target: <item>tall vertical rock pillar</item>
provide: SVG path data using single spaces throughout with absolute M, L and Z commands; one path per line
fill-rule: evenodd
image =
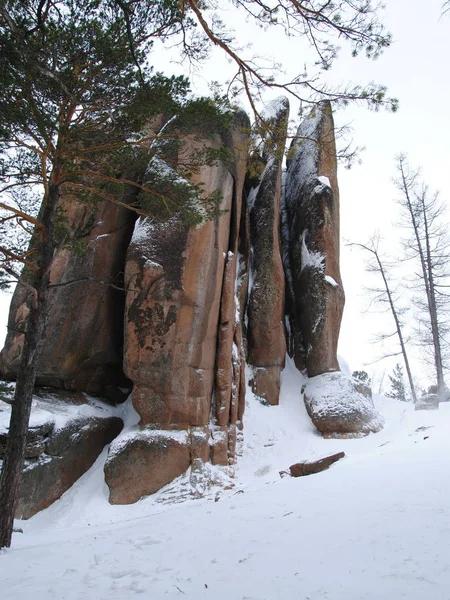
M 299 368 L 306 367 L 309 378 L 305 391 L 305 405 L 310 416 L 319 431 L 328 436 L 359 435 L 378 430 L 382 427 L 382 420 L 375 410 L 371 398 L 365 396 L 357 390 L 352 380 L 340 373 L 337 357 L 338 339 L 344 304 L 344 294 L 339 268 L 339 192 L 337 182 L 337 166 L 333 118 L 330 102 L 323 102 L 312 110 L 309 116 L 301 123 L 289 152 L 285 189 L 285 209 L 287 213 L 288 236 L 288 279 L 290 283 L 290 320 L 295 362 Z
M 269 104 L 262 116 L 267 121 L 273 132 L 263 148 L 262 157 L 265 168 L 259 180 L 249 193 L 251 254 L 251 286 L 248 309 L 248 348 L 249 364 L 253 366 L 252 388 L 256 396 L 275 406 L 279 402 L 280 382 L 280 373 L 284 365 L 286 350 L 284 326 L 284 307 L 285 281 L 281 254 L 280 231 L 280 209 L 282 186 L 282 164 L 286 140 L 289 111 L 289 103 L 287 98 L 281 97 Z
M 285 192 L 285 204 L 288 214 L 290 243 L 289 254 L 293 288 L 294 301 L 291 322 L 295 343 L 294 351 L 297 366 L 304 362 L 310 377 L 321 373 L 340 370 L 337 359 L 337 345 L 344 304 L 344 294 L 339 268 L 339 193 L 337 181 L 337 169 L 333 119 L 330 104 L 326 102 L 313 109 L 309 117 L 301 123 L 291 147 L 287 168 Z
M 138 220 L 128 251 L 125 275 L 126 297 L 124 366 L 126 375 L 133 381 L 133 404 L 140 418 L 138 428 L 112 444 L 105 470 L 111 503 L 129 503 L 155 491 L 185 471 L 191 463 L 196 470 L 211 458 L 212 462 L 227 465 L 233 440 L 228 433 L 234 429 L 239 401 L 240 359 L 240 352 L 236 348 L 236 297 L 237 249 L 248 143 L 248 120 L 239 112 L 228 130 L 201 139 L 197 136 L 186 136 L 178 159 L 194 156 L 199 152 L 227 149 L 227 159 L 202 165 L 185 181 L 177 167 L 155 157 L 150 164 L 148 176 L 159 182 L 170 181 L 173 189 L 184 186 L 191 208 L 201 216 L 201 203 L 196 207 L 194 187 L 190 198 L 189 185 L 201 185 L 202 196 L 220 196 L 218 216 L 191 227 L 178 213 L 162 223 L 143 217 Z

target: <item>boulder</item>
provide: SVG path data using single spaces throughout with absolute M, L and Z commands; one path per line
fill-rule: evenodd
M 252 286 L 250 292 L 248 307 L 248 362 L 256 368 L 253 380 L 253 393 L 270 404 L 275 405 L 279 403 L 280 373 L 284 365 L 286 350 L 284 326 L 285 281 L 281 253 L 280 230 L 280 213 L 283 153 L 286 141 L 289 107 L 288 98 L 281 97 L 269 104 L 262 116 L 273 129 L 273 133 L 265 144 L 262 156 L 265 166 L 263 173 L 250 191 L 248 199 L 250 210 L 250 226 Z
M 370 397 L 363 394 L 356 389 L 353 379 L 338 372 L 330 372 L 309 378 L 303 389 L 306 409 L 313 423 L 320 433 L 326 437 L 355 437 L 382 430 L 384 419 L 378 414 Z
M 292 477 L 298 477 L 305 476 L 318 473 L 329 468 L 333 464 L 339 460 L 345 457 L 345 452 L 340 452 L 335 454 L 334 454 L 315 461 L 308 461 L 300 462 L 290 466 L 290 473 Z
M 144 427 L 125 434 L 111 444 L 107 460 L 105 464 L 105 479 L 110 491 L 109 500 L 110 504 L 132 504 L 147 495 L 154 493 L 185 472 L 191 463 L 191 456 L 190 452 L 191 444 L 189 431 L 175 431 L 155 430 Z M 199 459 L 196 463 L 198 469 Z
M 86 399 L 83 405 L 71 403 L 54 395 L 50 398 L 45 397 L 33 399 L 26 456 L 21 480 L 19 500 L 15 517 L 26 519 L 48 507 L 62 496 L 93 464 L 106 444 L 110 443 L 120 432 L 123 426 L 122 420 L 111 414 L 109 406 L 97 400 L 93 405 Z M 0 402 L 0 445 L 2 440 L 6 441 L 10 406 Z
M 338 371 L 337 347 L 344 302 L 344 295 L 339 267 L 339 193 L 337 181 L 337 167 L 333 120 L 330 102 L 323 102 L 313 109 L 300 125 L 289 152 L 285 186 L 286 234 L 288 279 L 291 283 L 290 293 L 291 297 L 290 308 L 291 335 L 294 343 L 293 351 L 296 364 L 300 369 L 305 366 L 310 377 L 332 371 Z
M 415 410 L 439 410 L 439 398 L 437 394 L 433 393 L 424 394 L 418 398 L 415 404 Z

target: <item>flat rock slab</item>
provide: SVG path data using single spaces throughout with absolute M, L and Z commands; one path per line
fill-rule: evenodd
M 110 443 L 120 432 L 124 421 L 113 414 L 113 409 L 103 402 L 85 397 L 85 404 L 71 403 L 61 398 L 53 391 L 50 396 L 41 395 L 33 398 L 27 448 L 27 457 L 24 463 L 16 518 L 28 519 L 38 512 L 48 507 L 62 496 L 93 464 L 106 444 Z M 10 404 L 0 403 L 0 446 L 6 446 L 10 413 Z
M 345 452 L 340 452 L 323 458 L 316 461 L 310 461 L 300 462 L 290 466 L 290 473 L 292 477 L 298 477 L 305 476 L 318 473 L 327 469 L 334 463 L 341 459 L 345 457 Z

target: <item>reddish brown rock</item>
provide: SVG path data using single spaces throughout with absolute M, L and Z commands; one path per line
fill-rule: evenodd
M 184 471 L 189 464 L 196 465 L 192 477 L 197 489 L 204 487 L 207 470 L 200 467 L 208 460 L 221 464 L 228 464 L 230 456 L 234 456 L 234 438 L 229 433 L 229 424 L 243 414 L 240 396 L 244 388 L 243 348 L 239 314 L 239 299 L 236 293 L 237 261 L 243 185 L 245 173 L 248 141 L 248 120 L 238 113 L 229 132 L 225 134 L 212 134 L 202 140 L 197 137 L 185 137 L 182 151 L 183 159 L 195 152 L 226 147 L 232 152 L 233 159 L 202 166 L 183 180 L 184 170 L 155 158 L 146 176 L 158 183 L 164 178 L 185 187 L 193 209 L 201 214 L 201 203 L 196 205 L 194 185 L 202 183 L 202 197 L 220 193 L 219 213 L 215 218 L 190 226 L 180 213 L 165 221 L 156 222 L 144 217 L 138 220 L 128 251 L 125 275 L 126 297 L 124 366 L 126 374 L 133 382 L 133 404 L 140 417 L 139 428 L 126 444 L 114 446 L 105 471 L 113 503 L 133 502 L 142 495 L 151 493 Z M 189 432 L 188 440 L 181 445 L 170 441 L 163 452 L 161 444 L 142 438 L 149 428 L 159 430 L 163 436 L 177 435 L 176 430 Z M 129 488 L 121 481 L 127 468 L 132 469 L 135 458 L 148 461 L 149 468 L 138 472 L 139 483 Z M 223 430 L 221 452 L 210 451 L 209 428 L 211 413 L 215 424 Z M 211 405 L 214 388 L 217 403 Z
M 278 403 L 280 391 L 280 376 L 281 366 L 274 366 L 272 367 L 258 367 L 253 369 L 253 373 L 250 382 L 253 393 L 264 402 L 273 405 Z
M 339 460 L 345 457 L 345 452 L 340 452 L 335 454 L 325 457 L 316 461 L 310 461 L 300 462 L 290 466 L 290 473 L 292 477 L 297 477 L 306 476 L 318 473 L 327 469 L 333 464 Z
M 230 221 L 229 248 L 226 258 L 221 295 L 221 302 L 217 340 L 216 376 L 215 380 L 214 403 L 212 411 L 214 430 L 220 432 L 220 442 L 217 447 L 213 444 L 211 454 L 213 464 L 227 465 L 234 461 L 236 438 L 234 424 L 241 421 L 245 404 L 245 352 L 242 334 L 243 304 L 243 291 L 247 286 L 247 277 L 248 267 L 245 261 L 245 254 L 239 257 L 240 241 L 240 232 L 245 231 L 246 225 L 246 214 L 242 204 L 243 192 L 247 162 L 248 139 L 239 134 L 239 130 L 231 129 L 230 145 L 233 150 L 234 162 L 233 174 L 235 181 L 233 208 Z M 227 446 L 227 454 L 223 449 L 225 442 Z
M 289 261 L 292 286 L 293 302 L 291 308 L 291 326 L 296 364 L 300 367 L 306 365 L 308 375 L 312 376 L 331 371 L 338 371 L 337 350 L 338 339 L 344 303 L 344 294 L 339 268 L 339 196 L 333 119 L 330 103 L 324 102 L 312 110 L 310 115 L 301 124 L 291 147 L 286 176 L 285 199 L 289 232 Z
M 236 300 L 235 291 L 236 269 L 236 261 L 234 253 L 230 251 L 227 255 L 225 265 L 222 289 L 218 334 L 216 378 L 215 395 L 214 416 L 216 425 L 222 428 L 226 427 L 230 420 L 230 413 L 232 396 L 233 374 L 233 360 L 237 361 L 238 358 L 237 353 L 233 356 L 233 346 L 236 323 Z
M 280 374 L 284 365 L 286 349 L 284 326 L 285 281 L 281 255 L 280 234 L 280 209 L 283 153 L 286 140 L 289 111 L 289 104 L 287 98 L 279 98 L 269 105 L 265 114 L 269 123 L 274 129 L 274 134 L 267 142 L 263 152 L 263 159 L 266 165 L 260 179 L 250 192 L 249 196 L 250 212 L 250 235 L 252 250 L 252 287 L 250 293 L 248 308 L 248 359 L 250 364 L 256 367 L 253 379 L 253 392 L 273 406 L 279 402 Z
M 60 232 L 57 226 L 56 237 L 59 241 L 51 267 L 50 278 L 51 284 L 48 319 L 44 334 L 44 341 L 37 368 L 36 384 L 71 390 L 78 390 L 108 398 L 114 402 L 123 401 L 126 395 L 119 389 L 130 385 L 123 372 L 123 325 L 124 303 L 123 276 L 126 252 L 133 230 L 136 214 L 127 208 L 93 197 L 86 200 L 63 187 L 57 211 L 65 217 Z M 28 311 L 28 288 L 20 283 L 26 281 L 25 273 L 16 289 L 12 302 L 8 324 L 8 335 L 0 357 L 0 371 L 8 378 L 14 378 L 17 372 Z M 163 126 L 166 117 L 157 116 L 148 124 L 145 134 L 151 137 Z M 124 193 L 122 200 L 126 205 L 134 199 L 138 189 L 130 186 Z M 140 179 L 143 175 L 134 172 L 130 178 Z M 130 164 L 130 171 L 137 170 Z
M 125 371 L 134 384 L 133 402 L 143 425 L 151 424 L 160 429 L 186 429 L 189 425 L 204 426 L 209 422 L 214 375 L 217 332 L 224 264 L 223 254 L 228 249 L 230 212 L 233 198 L 233 178 L 224 165 L 202 168 L 199 176 L 204 183 L 205 193 L 220 192 L 222 196 L 221 209 L 227 211 L 214 221 L 208 221 L 199 227 L 189 227 L 175 217 L 164 223 L 153 223 L 148 219 L 139 219 L 128 252 L 125 278 L 127 289 L 125 327 Z M 216 147 L 220 146 L 221 138 L 215 138 Z
M 130 434 L 126 434 L 112 443 L 105 466 L 105 480 L 110 490 L 109 503 L 114 504 L 131 504 L 143 497 L 157 491 L 187 470 L 191 462 L 190 447 L 190 437 L 188 431 L 176 431 L 172 432 L 155 430 L 144 428 Z
M 26 457 L 24 464 L 21 482 L 19 500 L 15 517 L 27 519 L 48 507 L 62 496 L 93 464 L 106 444 L 110 443 L 120 432 L 123 426 L 122 420 L 111 414 L 111 409 L 107 404 L 100 405 L 100 400 L 92 404 L 84 397 L 81 404 L 78 398 L 74 403 L 56 393 L 50 396 L 46 394 L 41 397 L 34 396 L 31 414 Z M 0 430 L 0 453 L 8 434 L 7 430 Z M 0 401 L 0 413 L 9 413 L 10 406 Z M 6 421 L 3 414 L 2 422 Z
M 127 245 L 131 236 L 134 220 L 133 212 L 113 204 L 101 202 L 93 212 L 92 207 L 71 197 L 64 196 L 60 203 L 68 218 L 68 229 L 73 237 L 73 242 L 57 249 L 51 269 L 51 284 L 57 286 L 51 290 L 49 316 L 45 332 L 45 338 L 37 369 L 37 384 L 73 390 L 82 390 L 92 394 L 108 396 L 114 400 L 123 397 L 117 389 L 127 384 L 121 367 L 122 359 L 123 335 L 120 325 L 123 321 L 124 295 L 120 290 L 123 286 L 124 259 Z M 8 326 L 8 336 L 0 358 L 1 368 L 7 377 L 13 378 L 17 372 L 27 315 L 28 288 L 19 284 L 13 297 Z

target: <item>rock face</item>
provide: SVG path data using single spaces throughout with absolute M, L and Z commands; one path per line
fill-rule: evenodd
M 236 292 L 237 260 L 248 138 L 246 117 L 239 113 L 227 135 L 212 134 L 203 140 L 186 138 L 182 154 L 189 155 L 198 150 L 227 148 L 232 159 L 202 166 L 184 185 L 202 183 L 202 195 L 220 194 L 219 215 L 197 226 L 189 226 L 176 214 L 166 222 L 154 223 L 148 218 L 139 218 L 128 250 L 125 273 L 126 296 L 124 370 L 133 383 L 133 404 L 140 417 L 140 427 L 126 444 L 119 440 L 116 447 L 112 448 L 105 471 L 112 503 L 133 502 L 141 495 L 152 493 L 186 470 L 193 458 L 209 459 L 210 440 L 212 445 L 211 461 L 223 465 L 233 463 L 237 420 L 243 409 L 243 351 L 238 297 Z M 158 169 L 158 178 L 165 177 L 175 180 L 178 172 L 158 158 L 156 164 L 150 164 L 149 171 Z M 135 461 L 148 467 L 130 470 L 125 486 L 121 473 Z M 212 416 L 211 439 L 208 433 Z M 180 432 L 174 439 L 172 431 Z
M 123 276 L 126 252 L 133 230 L 136 214 L 125 207 L 96 198 L 83 199 L 63 188 L 58 208 L 62 224 L 56 235 L 59 243 L 51 266 L 49 312 L 45 333 L 47 342 L 43 344 L 37 367 L 37 385 L 80 391 L 108 398 L 114 402 L 123 401 L 127 395 L 121 389 L 131 387 L 122 370 L 123 350 L 123 323 L 124 305 Z M 28 287 L 18 284 L 12 301 L 5 346 L 0 355 L 0 370 L 7 378 L 14 378 L 17 373 L 27 316 Z M 158 117 L 152 121 L 148 134 L 154 134 L 163 126 L 164 118 Z M 123 202 L 128 205 L 136 195 L 137 189 L 131 187 L 124 192 Z M 135 173 L 133 177 L 138 180 L 140 175 Z M 21 279 L 26 282 L 26 274 Z
M 293 338 L 295 362 L 299 368 L 306 366 L 308 375 L 312 377 L 322 373 L 339 370 L 337 358 L 337 345 L 344 303 L 344 295 L 339 268 L 339 192 L 337 182 L 337 169 L 333 119 L 330 104 L 325 102 L 314 108 L 298 129 L 297 136 L 291 146 L 286 175 L 285 198 L 289 233 L 288 248 L 291 289 L 291 308 L 290 319 Z
M 285 278 L 281 254 L 280 227 L 280 215 L 282 176 L 282 160 L 286 141 L 289 106 L 287 98 L 279 98 L 270 104 L 262 115 L 274 129 L 274 133 L 264 147 L 262 157 L 266 166 L 259 180 L 249 193 L 251 256 L 252 285 L 249 298 L 248 311 L 248 362 L 254 367 L 252 383 L 253 393 L 272 405 L 279 404 L 280 374 L 284 365 L 286 350 L 284 319 Z
M 286 177 L 284 203 L 285 217 L 284 240 L 288 286 L 287 303 L 291 331 L 290 349 L 298 369 L 306 368 L 309 379 L 304 396 L 307 410 L 314 424 L 321 433 L 328 436 L 344 436 L 366 434 L 371 431 L 378 431 L 382 426 L 382 420 L 376 412 L 371 398 L 359 392 L 353 381 L 340 373 L 337 357 L 337 347 L 344 302 L 344 295 L 339 268 L 339 192 L 337 182 L 337 167 L 333 120 L 330 102 L 321 102 L 301 124 L 289 152 Z
M 97 402 L 94 406 L 81 396 L 75 403 L 54 394 L 47 397 L 34 399 L 25 462 L 22 477 L 18 507 L 16 511 L 16 517 L 26 519 L 49 506 L 61 497 L 93 464 L 106 444 L 110 443 L 120 432 L 123 426 L 122 420 L 108 412 L 108 407 Z M 2 458 L 2 448 L 6 447 L 7 430 L 0 428 L 0 458 Z M 0 417 L 9 411 L 9 406 L 0 402 Z
M 122 421 L 112 416 L 78 414 L 60 430 L 54 418 L 30 430 L 19 513 L 25 517 L 49 505 L 90 466 L 105 444 L 113 439 L 104 470 L 112 504 L 131 503 L 160 489 L 191 467 L 191 486 L 197 495 L 209 486 L 209 463 L 231 467 L 235 460 L 237 435 L 242 426 L 246 387 L 245 370 L 247 359 L 252 368 L 253 393 L 268 404 L 279 403 L 280 380 L 287 344 L 299 370 L 307 370 L 309 378 L 303 393 L 307 410 L 318 431 L 329 437 L 359 436 L 383 427 L 367 389 L 340 372 L 336 352 L 344 299 L 339 269 L 339 200 L 333 120 L 329 103 L 322 103 L 304 120 L 291 147 L 283 186 L 282 165 L 289 109 L 287 99 L 280 98 L 268 107 L 264 117 L 275 129 L 261 152 L 262 175 L 247 181 L 248 197 L 244 191 L 249 141 L 249 120 L 242 112 L 204 126 L 204 115 L 191 130 L 182 119 L 169 121 L 137 164 L 128 166 L 137 185 L 124 192 L 123 204 L 139 206 L 140 218 L 124 207 L 102 201 L 91 204 L 65 190 L 59 202 L 64 226 L 52 265 L 50 311 L 38 371 L 38 383 L 66 390 L 84 391 L 119 402 L 132 386 L 132 401 L 140 422 L 118 436 Z M 0 371 L 10 379 L 16 374 L 28 312 L 28 287 L 19 284 L 13 299 L 6 344 L 0 356 Z M 149 132 L 157 133 L 165 123 L 163 116 L 150 123 Z M 0 458 L 6 439 L 0 434 Z
M 123 322 L 124 301 L 122 292 L 117 289 L 123 286 L 124 253 L 132 233 L 134 218 L 133 212 L 110 203 L 101 203 L 94 212 L 84 203 L 65 197 L 61 202 L 61 208 L 69 215 L 69 228 L 74 234 L 74 244 L 58 249 L 51 270 L 51 284 L 57 286 L 51 292 L 49 317 L 45 335 L 49 342 L 44 344 L 38 365 L 37 383 L 70 390 L 79 390 L 117 400 L 122 396 L 118 388 L 128 386 L 121 367 L 122 359 L 123 338 L 122 329 L 115 324 Z M 9 320 L 6 344 L 1 356 L 2 369 L 8 377 L 13 377 L 17 371 L 28 311 L 26 307 L 28 288 L 19 284 L 14 295 Z

